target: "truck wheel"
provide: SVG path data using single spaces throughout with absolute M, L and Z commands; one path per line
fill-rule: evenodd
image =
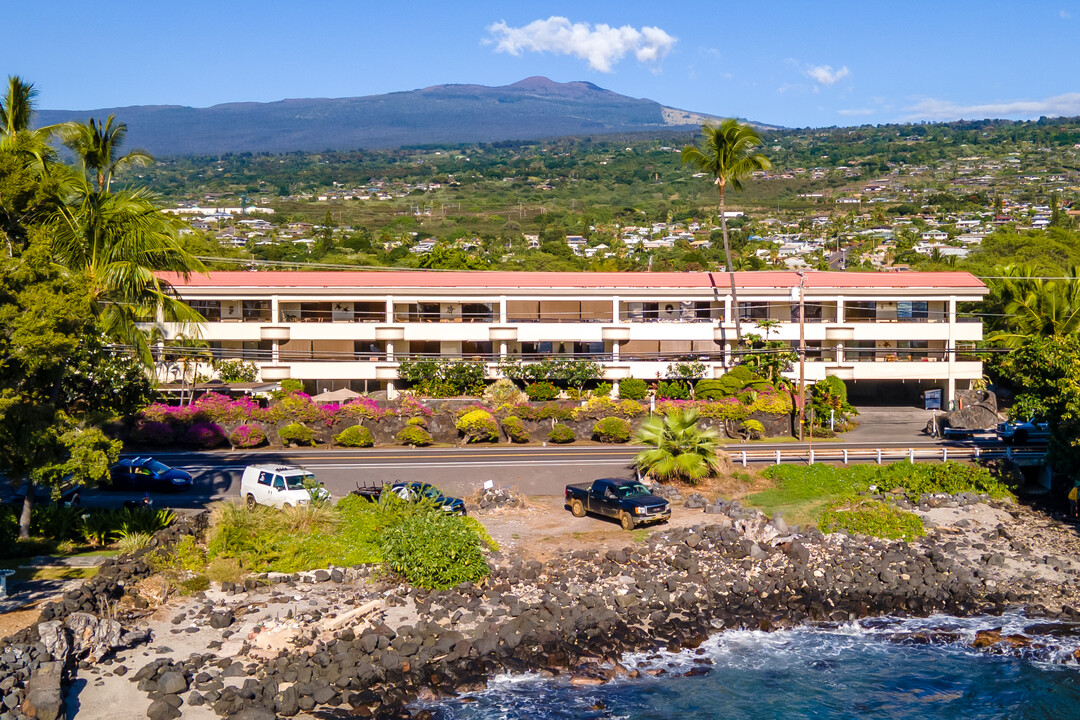
M 254 508 L 257 503 L 256 502 L 254 495 L 249 493 L 246 497 L 246 505 L 249 509 Z
M 584 517 L 586 513 L 581 500 L 573 499 L 570 506 L 572 514 L 576 517 Z
M 623 529 L 629 531 L 633 530 L 635 525 L 634 518 L 630 514 L 626 512 L 622 512 L 620 516 L 620 522 Z

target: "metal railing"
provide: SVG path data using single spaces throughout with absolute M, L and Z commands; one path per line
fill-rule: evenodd
M 820 447 L 802 448 L 786 450 L 744 450 L 731 452 L 732 461 L 745 467 L 749 464 L 764 464 L 803 463 L 810 465 L 820 462 L 841 462 L 846 465 L 855 462 L 873 462 L 879 465 L 886 461 L 907 460 L 911 462 L 921 461 L 978 460 L 1006 459 L 1013 460 L 1041 460 L 1047 452 L 1043 449 L 1016 449 L 1007 446 L 981 447 L 966 447 L 946 446 L 917 448 L 907 447 L 853 449 L 849 448 L 831 448 L 826 445 Z

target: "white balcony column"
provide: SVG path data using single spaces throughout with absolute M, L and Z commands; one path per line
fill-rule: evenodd
M 277 366 L 280 362 L 280 344 L 278 340 L 271 340 L 271 364 Z
M 394 322 L 394 304 L 393 297 L 388 295 L 386 299 L 385 322 L 389 324 Z
M 845 323 L 844 299 L 842 297 L 838 297 L 836 303 L 836 323 Z
M 724 324 L 725 326 L 733 324 L 733 304 L 731 296 L 725 298 L 724 305 Z
M 499 324 L 508 324 L 507 296 L 500 296 L 498 307 L 499 307 Z M 502 344 L 503 349 L 501 353 L 505 355 L 505 343 Z
M 502 341 L 499 345 L 499 353 L 500 361 L 504 361 L 508 354 L 508 342 Z
M 394 342 L 387 339 L 386 344 L 386 362 L 394 362 Z
M 387 399 L 392 400 L 396 398 L 397 394 L 393 380 L 387 380 L 386 385 Z M 386 343 L 386 358 L 387 362 L 394 362 L 394 342 L 389 340 Z M 392 308 L 392 300 L 388 298 L 388 307 Z
M 950 368 L 949 376 L 946 384 L 945 401 L 942 409 L 950 410 L 954 409 L 956 386 L 956 380 Z
M 733 363 L 732 352 L 732 347 L 730 343 L 725 343 L 724 348 L 724 364 L 725 368 L 731 368 Z
M 843 342 L 837 342 L 835 351 L 836 355 L 836 364 L 844 364 L 844 346 Z
M 620 323 L 620 298 L 616 296 L 612 298 L 612 323 Z
M 271 313 L 272 323 L 279 323 L 283 321 L 280 314 L 280 305 L 279 296 L 275 294 L 271 296 Z

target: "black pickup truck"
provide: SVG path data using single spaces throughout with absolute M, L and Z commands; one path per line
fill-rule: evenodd
M 565 502 L 575 517 L 584 517 L 586 512 L 618 519 L 624 529 L 631 530 L 638 524 L 668 521 L 671 513 L 669 503 L 664 499 L 651 493 L 643 484 L 636 480 L 610 478 L 596 479 L 592 484 L 577 484 L 567 485 L 565 491 Z

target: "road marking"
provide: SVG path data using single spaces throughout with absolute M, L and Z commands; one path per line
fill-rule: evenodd
M 425 463 L 421 464 L 413 463 L 321 463 L 310 467 L 316 469 L 375 469 L 404 468 L 413 469 L 422 468 L 471 467 L 542 467 L 547 466 L 564 467 L 568 464 L 550 459 L 545 461 L 478 461 Z M 611 459 L 577 460 L 572 465 L 628 465 L 627 459 Z M 199 471 L 219 469 L 241 469 L 244 465 L 200 465 L 198 466 L 185 466 L 189 469 Z

